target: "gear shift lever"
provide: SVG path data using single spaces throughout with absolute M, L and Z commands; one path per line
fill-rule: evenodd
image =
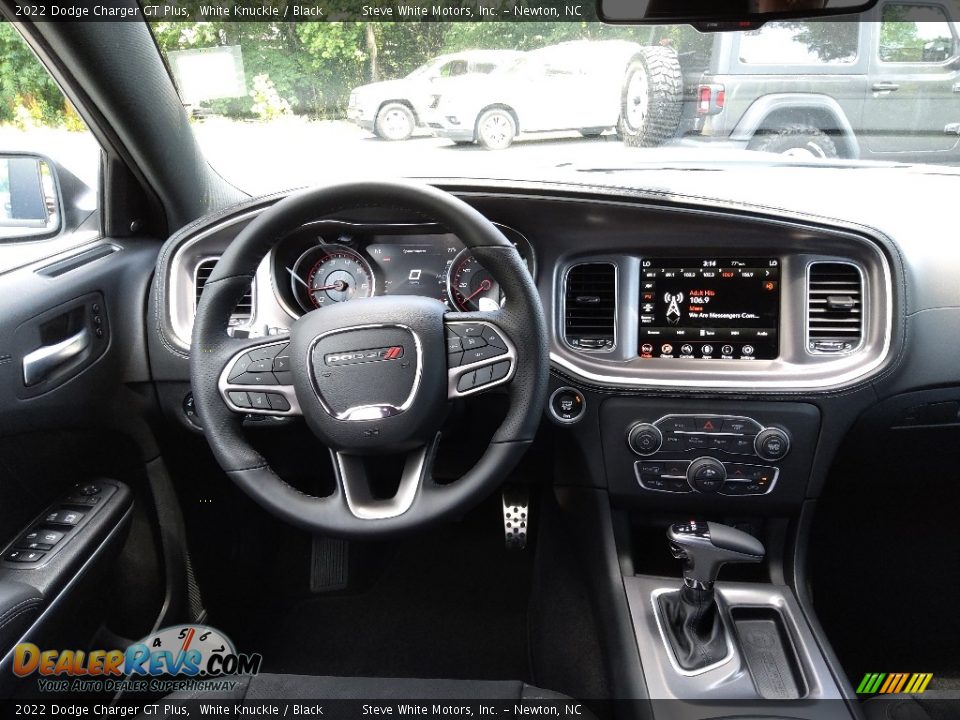
M 664 629 L 679 663 L 684 670 L 698 670 L 722 660 L 726 656 L 727 640 L 716 602 L 713 587 L 720 568 L 726 563 L 762 561 L 765 551 L 763 544 L 753 536 L 725 525 L 691 520 L 687 523 L 673 524 L 667 534 L 674 557 L 685 560 L 683 572 L 683 586 L 679 591 L 659 595 L 659 608 L 664 620 Z
M 765 551 L 763 544 L 751 535 L 721 524 L 691 520 L 687 523 L 675 524 L 670 527 L 667 534 L 674 557 L 686 560 L 683 571 L 684 584 L 687 588 L 711 591 L 722 564 L 741 562 L 755 563 L 762 561 Z

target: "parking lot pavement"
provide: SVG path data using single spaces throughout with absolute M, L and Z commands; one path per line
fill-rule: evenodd
M 456 146 L 450 141 L 420 133 L 406 141 L 386 142 L 345 121 L 308 122 L 297 118 L 282 119 L 269 123 L 239 122 L 216 118 L 194 123 L 194 130 L 209 161 L 222 175 L 247 192 L 255 194 L 353 177 L 394 177 L 409 176 L 436 177 L 503 177 L 520 176 L 534 168 L 551 168 L 577 162 L 597 162 L 599 158 L 611 159 L 626 150 L 613 134 L 591 139 L 582 138 L 578 133 L 552 133 L 522 139 L 506 150 L 491 152 L 476 146 Z

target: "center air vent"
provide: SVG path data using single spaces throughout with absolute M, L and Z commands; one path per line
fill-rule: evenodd
M 857 267 L 846 263 L 820 262 L 811 265 L 809 271 L 807 341 L 808 350 L 815 353 L 827 353 L 848 352 L 859 346 L 863 332 L 863 279 Z
M 615 346 L 616 308 L 616 267 L 610 263 L 585 263 L 574 266 L 568 271 L 564 291 L 565 306 L 564 331 L 566 342 L 571 346 L 588 350 L 609 350 Z
M 245 324 L 251 320 L 253 311 L 252 285 L 244 294 L 231 315 L 230 324 L 235 325 Z M 203 288 L 219 258 L 214 257 L 202 260 L 197 266 L 195 273 L 195 302 L 199 303 Z

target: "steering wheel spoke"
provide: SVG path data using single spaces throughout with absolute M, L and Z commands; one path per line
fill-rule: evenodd
M 518 355 L 514 344 L 507 334 L 494 321 L 495 313 L 478 312 L 448 315 L 445 320 L 445 328 L 447 347 L 448 385 L 448 398 L 455 398 L 478 394 L 511 383 L 515 374 Z
M 399 482 L 393 497 L 379 497 L 375 491 L 368 460 L 362 455 L 331 451 L 335 473 L 348 508 L 355 517 L 362 520 L 382 520 L 402 515 L 412 507 L 425 484 L 432 482 L 434 460 L 440 437 L 438 433 L 431 442 L 417 447 L 405 454 Z
M 289 338 L 274 339 L 252 343 L 238 343 L 238 347 L 227 362 L 218 380 L 218 388 L 221 396 L 229 409 L 237 413 L 281 416 L 301 415 L 301 409 L 294 389 L 288 352 Z

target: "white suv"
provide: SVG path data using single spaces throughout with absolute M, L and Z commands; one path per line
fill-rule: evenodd
M 421 120 L 431 96 L 431 81 L 440 78 L 447 78 L 473 74 L 486 74 L 514 61 L 522 53 L 509 50 L 471 50 L 437 57 L 401 79 L 378 82 L 361 86 L 353 90 L 349 98 L 348 119 L 385 140 L 404 140 L 410 137 Z
M 509 66 L 488 75 L 457 78 L 436 84 L 437 91 L 431 101 L 427 124 L 434 135 L 447 138 L 459 144 L 478 142 L 487 149 L 502 149 L 508 147 L 519 133 L 573 130 L 592 137 L 617 126 L 621 111 L 622 82 L 629 64 L 641 51 L 641 46 L 633 42 L 617 41 L 571 41 L 527 52 Z

